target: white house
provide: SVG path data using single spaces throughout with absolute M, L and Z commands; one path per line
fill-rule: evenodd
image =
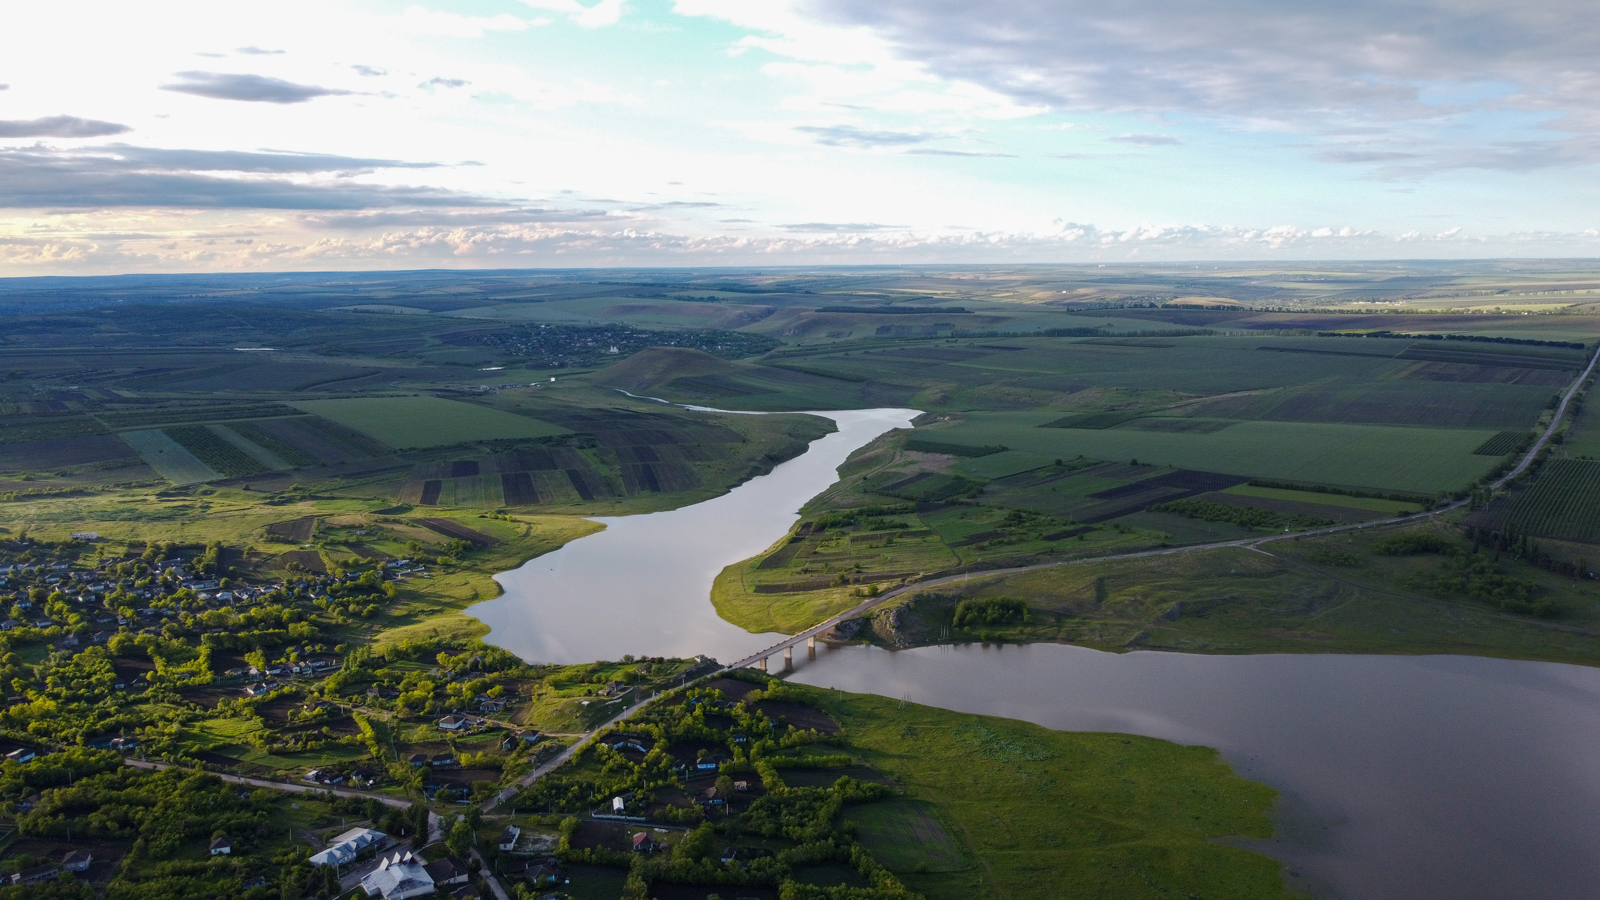
M 225 836 L 220 836 L 210 841 L 210 856 L 231 855 L 232 842 L 230 837 Z
M 355 828 L 335 837 L 326 849 L 310 857 L 309 862 L 313 865 L 342 865 L 354 860 L 361 851 L 384 840 L 388 836 L 381 832 L 365 828 Z
M 403 855 L 397 852 L 391 858 L 387 857 L 381 860 L 377 868 L 362 879 L 360 883 L 362 889 L 370 897 L 381 897 L 385 900 L 406 900 L 431 894 L 435 891 L 435 883 L 425 867 L 408 852 Z

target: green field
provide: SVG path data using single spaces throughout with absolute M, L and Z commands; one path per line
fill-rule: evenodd
M 1498 576 L 1533 585 L 1537 597 L 1553 602 L 1559 611 L 1553 618 L 1507 614 L 1454 589 L 1435 591 L 1436 575 L 1450 572 L 1448 559 L 1434 554 L 1390 556 L 1373 550 L 1393 529 L 1274 543 L 1252 549 L 1228 548 L 1161 557 L 1067 565 L 940 586 L 905 602 L 897 616 L 875 615 L 862 636 L 893 647 L 968 641 L 1065 642 L 1112 651 L 1146 649 L 1196 653 L 1378 653 L 1461 654 L 1600 665 L 1600 599 L 1589 582 L 1556 575 L 1502 554 L 1491 564 Z M 963 599 L 1020 598 L 1029 606 L 1030 619 L 964 629 L 954 626 L 953 610 Z M 1465 552 L 1471 545 L 1449 528 L 1434 527 Z
M 353 429 L 398 450 L 451 445 L 473 441 L 547 437 L 567 433 L 567 429 L 491 408 L 428 396 L 296 401 L 295 407 Z
M 1337 494 L 1263 487 L 1248 484 L 1232 487 L 1223 492 L 1234 495 L 1347 508 L 1371 511 L 1388 515 L 1396 515 L 1416 509 L 1417 504 L 1399 501 L 1368 497 L 1355 497 Z
M 1217 841 L 1229 836 L 1269 837 L 1275 791 L 1240 778 L 1210 749 L 1127 735 L 1054 731 L 1018 721 L 946 711 L 872 696 L 845 694 L 790 685 L 789 689 L 830 713 L 845 727 L 848 747 L 904 785 L 911 800 L 846 812 L 846 818 L 860 821 L 864 840 L 885 853 L 881 860 L 930 900 L 1035 900 L 1069 897 L 1288 898 L 1277 861 Z M 961 857 L 971 857 L 977 864 L 958 868 Z
M 1515 532 L 1559 539 L 1600 544 L 1600 461 L 1583 459 L 1557 459 L 1551 461 L 1541 470 L 1532 486 L 1517 502 L 1508 524 Z
M 932 440 L 978 446 L 995 443 L 1048 457 L 1069 459 L 1079 456 L 1110 460 L 1130 460 L 1198 470 L 1306 482 L 1427 493 L 1462 489 L 1491 468 L 1495 460 L 1472 453 L 1495 433 L 1484 430 L 1289 422 L 1244 422 L 1217 433 L 1166 433 L 1038 427 L 1054 419 L 1049 412 L 972 412 L 960 424 L 919 429 L 917 435 Z
M 119 436 L 141 456 L 151 467 L 175 485 L 193 484 L 218 479 L 223 475 L 209 467 L 183 446 L 160 430 L 124 431 Z

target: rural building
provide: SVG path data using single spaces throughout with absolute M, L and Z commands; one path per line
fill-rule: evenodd
M 69 872 L 80 873 L 88 870 L 93 860 L 92 852 L 85 850 L 74 850 L 65 854 L 61 865 L 62 869 Z
M 16 884 L 35 884 L 56 878 L 62 871 L 60 867 L 54 864 L 45 864 L 21 870 L 11 876 L 11 883 Z
M 377 868 L 363 878 L 360 883 L 362 890 L 370 897 L 381 897 L 385 900 L 407 900 L 432 894 L 435 890 L 435 885 L 426 868 L 408 852 L 403 855 L 396 851 L 392 858 L 387 857 L 381 860 Z
M 232 847 L 232 842 L 230 837 L 224 836 L 219 836 L 212 840 L 209 847 L 211 856 L 227 855 L 231 855 Z
M 655 846 L 653 840 L 648 832 L 638 832 L 633 835 L 632 840 L 632 848 L 634 852 L 652 852 Z
M 383 841 L 388 836 L 382 832 L 364 828 L 355 828 L 336 836 L 326 849 L 310 857 L 309 862 L 313 865 L 342 865 L 354 860 L 362 851 Z
M 470 879 L 470 872 L 466 866 L 451 857 L 445 857 L 438 860 L 427 863 L 424 867 L 434 885 L 439 886 L 466 884 Z
M 498 844 L 498 849 L 507 852 L 514 850 L 520 837 L 521 831 L 519 827 L 514 825 L 509 825 L 505 830 L 502 835 Z

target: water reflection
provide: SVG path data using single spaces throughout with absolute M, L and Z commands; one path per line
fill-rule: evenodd
M 1219 748 L 1240 773 L 1286 792 L 1278 837 L 1251 845 L 1285 862 L 1300 884 L 1322 896 L 1353 898 L 1566 898 L 1596 895 L 1600 867 L 1600 775 L 1600 670 L 1585 667 L 1453 656 L 1415 657 L 1328 655 L 1205 656 L 1149 652 L 1110 654 L 1064 645 L 985 647 L 971 645 L 893 652 L 864 647 L 822 649 L 814 663 L 797 659 L 793 681 L 872 693 L 944 708 L 1023 719 L 1057 729 L 1128 732 Z
M 473 606 L 466 612 L 492 626 L 487 640 L 531 661 L 573 663 L 633 655 L 690 657 L 703 654 L 726 660 L 739 658 L 773 643 L 778 636 L 752 634 L 719 618 L 708 600 L 713 579 L 725 566 L 758 554 L 786 533 L 797 517 L 799 507 L 837 481 L 837 469 L 849 454 L 889 430 L 908 427 L 917 410 L 876 409 L 814 413 L 835 420 L 839 430 L 813 442 L 805 454 L 712 500 L 675 510 L 639 516 L 595 518 L 607 528 L 495 577 L 506 591 L 501 597 Z

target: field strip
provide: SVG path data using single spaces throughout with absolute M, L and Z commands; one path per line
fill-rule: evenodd
M 202 462 L 188 450 L 161 430 L 151 429 L 123 432 L 118 435 L 141 456 L 158 473 L 175 485 L 187 485 L 219 479 L 221 475 Z
M 214 434 L 269 469 L 276 470 L 285 470 L 293 468 L 289 463 L 268 449 L 258 445 L 224 425 L 212 425 L 205 426 Z

